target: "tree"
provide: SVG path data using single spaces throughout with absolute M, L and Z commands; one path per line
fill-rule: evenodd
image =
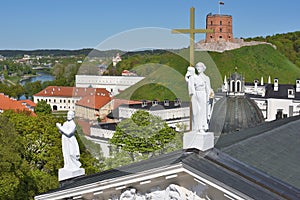
M 132 153 L 136 152 L 144 154 L 150 154 L 154 155 L 155 153 L 168 147 L 168 144 L 173 141 L 177 133 L 171 128 L 159 117 L 152 115 L 148 112 L 140 110 L 133 114 L 131 118 L 126 119 L 120 122 L 117 127 L 113 137 L 110 142 L 125 151 L 131 152 Z M 131 158 L 134 160 L 134 157 Z
M 6 111 L 0 115 L 0 141 L 1 145 L 0 150 L 0 199 L 31 199 L 36 195 L 58 187 L 58 169 L 63 166 L 63 159 L 61 147 L 61 135 L 58 131 L 55 124 L 58 122 L 63 123 L 64 119 L 56 117 L 52 115 L 45 115 L 31 116 L 24 112 L 16 113 L 12 111 Z M 100 162 L 93 158 L 81 141 L 79 139 L 80 153 L 81 151 L 80 159 L 87 174 L 94 173 L 100 171 Z
M 34 110 L 35 113 L 38 114 L 51 114 L 52 112 L 51 106 L 49 104 L 48 105 L 46 101 L 42 100 L 43 101 L 39 101 L 36 106 Z
M 0 141 L 1 145 L 0 152 L 0 171 L 1 169 L 0 178 L 0 199 L 15 199 L 15 195 L 22 182 L 22 178 L 26 176 L 26 170 L 28 170 L 28 167 L 26 167 L 26 163 L 22 160 L 20 153 L 21 149 L 20 138 L 17 134 L 13 124 L 9 120 L 7 117 L 0 115 Z
M 26 98 L 31 97 L 35 94 L 41 91 L 42 89 L 42 85 L 41 81 L 36 81 L 34 82 L 26 82 L 24 86 L 25 94 Z

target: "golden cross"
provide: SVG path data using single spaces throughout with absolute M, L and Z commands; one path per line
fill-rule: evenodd
M 194 48 L 195 33 L 212 33 L 213 31 L 214 30 L 202 29 L 195 29 L 195 22 L 194 17 L 195 9 L 196 8 L 192 7 L 190 9 L 190 29 L 176 29 L 172 30 L 172 33 L 189 33 L 190 35 L 190 66 L 194 66 L 194 52 L 195 46 Z

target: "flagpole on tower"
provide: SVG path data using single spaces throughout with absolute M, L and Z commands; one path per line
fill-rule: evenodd
M 221 5 L 224 5 L 224 2 L 223 1 L 219 1 L 218 5 L 219 3 L 219 15 L 221 15 Z

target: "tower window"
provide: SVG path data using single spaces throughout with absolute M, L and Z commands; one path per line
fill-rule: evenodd
M 213 21 L 211 21 L 211 25 L 213 25 Z
M 222 25 L 222 21 L 220 21 L 220 25 Z
M 222 39 L 222 36 L 219 36 L 220 39 Z
M 220 32 L 222 32 L 222 28 L 220 28 Z

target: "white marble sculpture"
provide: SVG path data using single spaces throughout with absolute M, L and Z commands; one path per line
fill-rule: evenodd
M 186 82 L 187 80 L 188 86 L 189 94 L 191 98 L 192 108 L 192 130 L 195 131 L 204 132 L 208 130 L 208 123 L 210 119 L 211 112 L 209 98 L 212 96 L 212 91 L 209 77 L 204 74 L 206 67 L 203 63 L 199 62 L 200 63 L 197 63 L 195 67 L 198 72 L 198 74 L 195 73 L 195 69 L 192 67 L 188 67 L 188 70 L 185 76 Z
M 73 119 L 74 119 L 74 112 L 72 111 L 68 111 L 67 117 L 67 121 L 62 125 L 58 122 L 56 125 L 62 135 L 62 149 L 64 161 L 64 169 L 69 170 L 75 170 L 80 168 L 81 164 L 79 160 L 80 155 L 78 143 L 75 136 L 76 125 Z
M 134 188 L 129 188 L 123 192 L 120 196 L 119 200 L 204 200 L 196 194 L 196 191 L 191 191 L 185 188 L 175 184 L 170 184 L 166 189 L 162 190 L 158 187 L 152 188 L 150 192 L 143 194 L 137 193 L 137 190 Z

